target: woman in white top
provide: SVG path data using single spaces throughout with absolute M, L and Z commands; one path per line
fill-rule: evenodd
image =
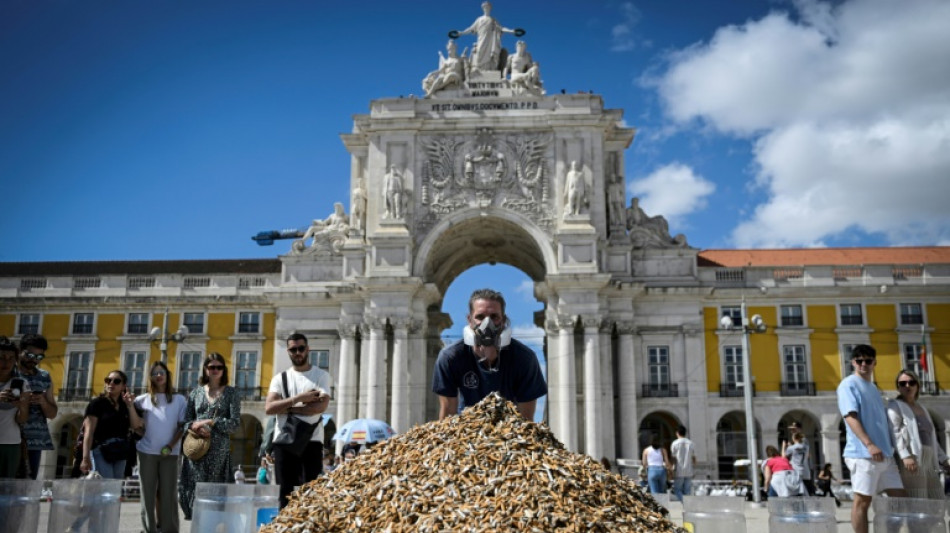
M 905 489 L 910 497 L 934 499 L 944 499 L 943 485 L 940 481 L 940 470 L 949 471 L 948 458 L 939 445 L 934 425 L 927 411 L 917 402 L 920 391 L 920 381 L 913 371 L 904 368 L 897 376 L 896 383 L 898 394 L 897 398 L 889 401 L 887 411 L 894 438 L 896 451 L 901 459 L 898 463 L 901 479 Z
M 156 498 L 158 494 L 160 524 L 163 533 L 177 533 L 179 526 L 177 487 L 178 459 L 187 403 L 184 397 L 175 393 L 171 383 L 171 374 L 165 363 L 156 360 L 150 367 L 148 393 L 135 398 L 135 407 L 143 412 L 145 423 L 144 436 L 136 443 L 140 477 L 143 527 L 147 533 L 156 533 L 158 529 L 155 510 Z
M 647 466 L 647 479 L 649 488 L 651 493 L 667 493 L 667 473 L 671 466 L 666 449 L 661 447 L 658 435 L 653 434 L 651 438 L 651 445 L 644 449 L 642 456 L 642 464 Z
M 14 478 L 21 460 L 21 439 L 20 424 L 25 423 L 29 415 L 29 405 L 30 391 L 28 382 L 18 375 L 16 371 L 17 355 L 17 347 L 5 337 L 0 337 L 0 478 Z

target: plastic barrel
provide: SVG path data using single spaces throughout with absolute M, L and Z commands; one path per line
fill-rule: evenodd
M 800 497 L 782 498 L 773 497 L 768 500 L 769 518 L 769 533 L 795 533 L 799 532 L 826 533 L 836 533 L 837 529 L 834 500 L 830 498 L 804 498 Z
M 743 498 L 735 497 L 693 496 L 684 496 L 683 503 L 683 518 L 684 528 L 695 533 L 746 533 L 746 524 L 744 510 L 745 503 Z
M 43 481 L 15 479 L 0 479 L 0 527 L 7 531 L 16 531 L 20 533 L 34 533 L 38 531 L 39 515 L 39 505 L 43 485 Z
M 877 497 L 872 500 L 872 507 L 874 512 L 873 527 L 874 533 L 943 533 L 947 531 L 945 517 L 947 502 L 943 500 L 935 500 L 915 498 L 901 498 Z
M 122 480 L 99 480 L 69 479 L 71 480 L 54 480 L 48 527 L 49 533 L 61 533 L 67 531 L 71 533 L 96 533 L 119 530 Z

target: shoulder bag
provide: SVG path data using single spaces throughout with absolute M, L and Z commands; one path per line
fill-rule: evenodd
M 286 421 L 280 427 L 280 435 L 274 441 L 274 446 L 280 446 L 282 450 L 295 456 L 301 456 L 304 452 L 320 422 L 311 424 L 292 414 L 288 413 Z M 285 398 L 290 398 L 287 375 L 284 371 L 281 375 L 282 379 Z
M 206 438 L 201 437 L 198 432 L 188 428 L 184 436 L 181 449 L 183 454 L 189 459 L 193 461 L 199 461 L 206 455 L 210 448 L 211 440 L 210 436 Z M 210 417 L 208 417 L 213 419 L 217 410 L 217 405 L 215 405 Z

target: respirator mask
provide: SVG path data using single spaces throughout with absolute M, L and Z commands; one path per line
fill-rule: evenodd
M 499 350 L 509 345 L 511 341 L 511 332 L 510 321 L 506 319 L 503 325 L 497 327 L 490 317 L 485 317 L 481 323 L 474 329 L 467 325 L 463 331 L 463 339 L 465 344 L 473 347 L 480 346 L 494 346 Z

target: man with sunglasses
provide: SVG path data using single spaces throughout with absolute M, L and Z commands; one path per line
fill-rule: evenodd
M 873 382 L 873 372 L 876 365 L 876 350 L 869 345 L 859 344 L 852 349 L 851 362 L 854 372 L 843 380 L 837 390 L 839 410 L 846 423 L 847 440 L 843 455 L 847 466 L 850 470 L 854 499 L 851 515 L 852 528 L 857 533 L 868 533 L 868 511 L 873 497 L 882 491 L 892 497 L 906 496 L 893 455 L 894 449 L 884 400 L 881 392 Z
M 277 417 L 273 438 L 277 441 L 290 414 L 310 424 L 318 424 L 329 403 L 333 382 L 330 374 L 310 363 L 307 337 L 300 333 L 292 333 L 287 340 L 287 351 L 293 367 L 272 377 L 265 404 L 265 414 Z M 298 455 L 280 445 L 273 445 L 276 479 L 279 486 L 280 508 L 286 507 L 287 497 L 295 487 L 316 479 L 322 472 L 323 444 L 323 426 L 319 423 L 302 455 Z
M 31 479 L 37 479 L 41 457 L 44 450 L 53 450 L 54 448 L 47 422 L 57 416 L 58 409 L 52 389 L 52 382 L 50 373 L 37 367 L 45 356 L 48 345 L 47 340 L 40 334 L 25 334 L 20 341 L 19 370 L 22 377 L 29 383 L 31 391 L 29 417 L 27 421 L 22 427 L 23 435 L 27 445 Z

